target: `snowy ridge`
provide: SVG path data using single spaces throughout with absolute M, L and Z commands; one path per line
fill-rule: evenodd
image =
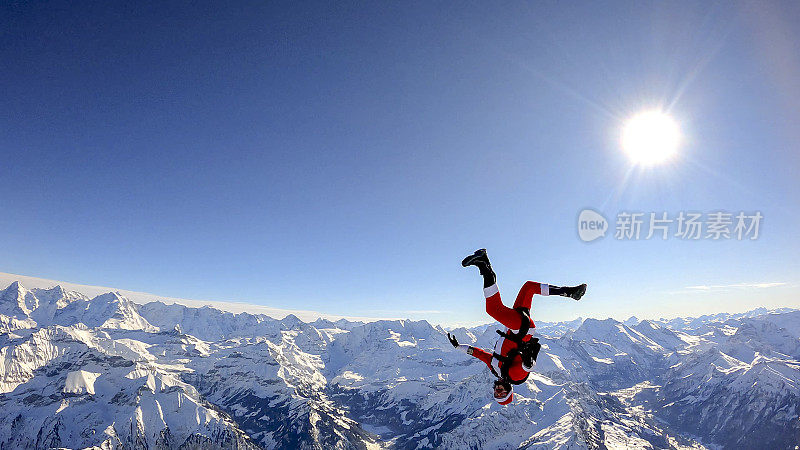
M 60 288 L 26 290 L 20 283 L 12 283 L 0 296 L 0 448 L 100 447 L 125 449 L 230 448 L 610 448 L 793 447 L 800 439 L 800 310 L 786 310 L 663 321 L 592 319 L 536 325 L 543 348 L 529 381 L 515 388 L 515 401 L 505 408 L 496 404 L 490 396 L 492 377 L 483 363 L 451 348 L 443 329 L 425 321 L 387 320 L 366 323 L 321 319 L 308 323 L 291 314 L 280 320 L 261 315 L 156 303 L 138 305 L 116 292 L 89 297 Z M 461 342 L 490 349 L 497 337 L 494 325 L 452 330 Z
M 289 310 L 260 305 L 230 301 L 212 301 L 170 297 L 148 293 L 100 286 L 85 285 L 35 277 L 0 272 L 0 286 L 19 281 L 33 291 L 50 289 L 54 286 L 59 289 L 68 291 L 72 294 L 87 298 L 92 298 L 110 292 L 116 292 L 135 303 L 141 305 L 157 302 L 169 305 L 182 305 L 195 309 L 207 306 L 218 310 L 237 314 L 243 312 L 280 319 L 292 314 L 308 322 L 320 319 L 336 321 L 340 320 L 351 321 L 371 321 L 379 319 L 360 317 L 348 317 L 322 313 L 317 311 Z

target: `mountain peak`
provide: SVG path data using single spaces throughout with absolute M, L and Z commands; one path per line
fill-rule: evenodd
M 282 323 L 289 326 L 294 326 L 298 324 L 303 323 L 301 319 L 299 319 L 296 315 L 292 314 L 289 314 L 282 319 L 281 318 L 281 323 Z
M 140 307 L 117 292 L 110 292 L 96 296 L 89 301 L 82 320 L 87 326 L 96 327 L 127 329 L 133 330 L 138 329 L 146 331 L 156 331 L 159 329 L 153 326 L 143 317 L 139 313 Z
M 63 295 L 66 295 L 67 291 L 59 284 L 50 289 L 52 292 Z
M 636 316 L 632 315 L 632 316 L 624 321 L 623 322 L 625 325 L 630 326 L 634 326 L 638 324 L 639 324 L 640 321 Z
M 92 301 L 111 302 L 117 302 L 127 300 L 117 291 L 113 291 L 98 295 L 92 299 Z
M 12 283 L 0 293 L 0 299 L 3 301 L 9 301 L 7 300 L 16 301 L 18 297 L 23 297 L 27 291 L 22 285 L 19 281 L 15 281 Z
M 19 281 L 14 281 L 4 290 L 0 294 L 0 313 L 15 317 L 29 317 L 30 313 L 38 307 L 39 301 L 33 293 L 25 289 Z

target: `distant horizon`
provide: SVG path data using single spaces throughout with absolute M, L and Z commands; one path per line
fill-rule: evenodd
M 134 303 L 141 305 L 151 302 L 158 302 L 166 304 L 176 304 L 192 308 L 200 308 L 207 306 L 225 312 L 236 314 L 245 313 L 255 315 L 264 315 L 277 320 L 285 319 L 288 315 L 293 315 L 305 323 L 311 323 L 319 319 L 334 321 L 342 319 L 352 322 L 361 322 L 392 321 L 396 320 L 425 321 L 433 325 L 448 329 L 459 328 L 474 328 L 484 326 L 490 326 L 496 322 L 461 323 L 455 322 L 441 322 L 422 317 L 355 317 L 317 311 L 281 309 L 264 305 L 228 300 L 202 300 L 163 296 L 156 294 L 104 286 L 96 286 L 10 273 L 0 272 L 0 291 L 7 289 L 13 283 L 18 281 L 24 289 L 49 289 L 59 286 L 68 291 L 77 292 L 91 298 L 110 292 L 116 292 Z M 740 311 L 726 311 L 710 312 L 698 315 L 681 315 L 654 317 L 632 315 L 624 318 L 609 316 L 605 317 L 580 315 L 570 319 L 554 320 L 538 319 L 534 318 L 535 322 L 554 324 L 590 319 L 604 320 L 611 319 L 623 323 L 631 319 L 657 321 L 668 321 L 674 319 L 691 319 L 722 314 L 745 314 L 761 309 L 772 311 L 784 309 L 789 310 L 800 310 L 800 308 L 788 305 L 772 307 L 760 306 Z

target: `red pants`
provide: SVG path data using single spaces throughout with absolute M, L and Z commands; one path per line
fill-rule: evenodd
M 502 304 L 500 295 L 496 285 L 484 289 L 486 296 L 486 312 L 492 317 L 503 325 L 512 330 L 519 330 L 521 325 L 521 316 L 519 312 L 514 310 L 513 308 L 526 308 L 530 311 L 532 304 L 532 297 L 536 294 L 542 294 L 543 286 L 546 291 L 550 289 L 547 284 L 543 284 L 531 281 L 527 281 L 521 288 L 512 309 Z M 536 327 L 531 319 L 530 326 L 532 328 Z M 544 292 L 545 296 L 549 292 Z

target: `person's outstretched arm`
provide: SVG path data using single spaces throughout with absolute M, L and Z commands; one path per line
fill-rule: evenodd
M 448 338 L 453 346 L 458 349 L 463 351 L 468 354 L 481 360 L 491 368 L 492 354 L 487 352 L 482 349 L 464 344 L 459 344 L 456 338 L 448 333 Z

